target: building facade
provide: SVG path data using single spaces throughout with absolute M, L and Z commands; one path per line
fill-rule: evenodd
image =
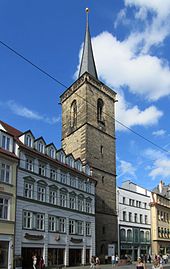
M 17 171 L 16 173 L 18 163 L 18 159 L 15 153 L 15 141 L 13 137 L 7 132 L 6 128 L 4 128 L 0 121 L 0 268 L 7 269 L 13 269 L 14 245 L 15 221 L 16 199 L 16 177 Z
M 150 208 L 150 198 L 151 192 L 135 184 L 129 180 L 122 183 L 122 187 L 117 188 L 118 210 L 118 242 L 118 252 L 119 256 L 123 258 L 126 254 L 133 260 L 137 260 L 137 257 L 144 255 L 151 255 L 151 231 Z
M 20 267 L 22 262 L 23 269 L 32 267 L 32 256 L 36 255 L 39 260 L 42 255 L 46 266 L 54 266 L 58 264 L 63 264 L 67 266 L 90 263 L 90 255 L 95 255 L 95 182 L 91 176 L 91 171 L 88 163 L 84 166 L 79 159 L 75 160 L 72 155 L 66 155 L 63 150 L 57 150 L 53 143 L 47 145 L 42 136 L 36 140 L 31 131 L 23 133 L 19 132 L 15 138 L 18 144 L 17 153 L 19 157 L 19 166 L 17 172 L 17 194 L 16 217 L 15 242 L 15 253 L 16 267 Z
M 169 254 L 170 252 L 170 218 L 169 220 L 170 214 L 170 185 L 166 185 L 161 181 L 157 187 L 153 189 L 152 193 L 151 194 L 151 205 L 150 203 L 151 209 L 152 230 L 152 253 L 153 255 L 158 254 Z
M 97 182 L 96 191 L 96 254 L 101 256 L 108 255 L 108 245 L 117 243 L 117 225 L 116 202 L 116 175 L 115 152 L 115 119 L 114 121 L 115 109 L 116 93 L 111 89 L 98 80 L 93 54 L 90 35 L 87 18 L 85 39 L 82 60 L 78 79 L 61 95 L 62 113 L 62 146 L 66 153 L 67 154 L 73 153 L 74 158 L 80 158 L 83 164 L 89 163 L 92 168 L 93 176 Z

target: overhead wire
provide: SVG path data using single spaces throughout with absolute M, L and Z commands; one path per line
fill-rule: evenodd
M 41 72 L 56 82 L 60 85 L 65 88 L 69 88 L 69 87 L 65 85 L 65 84 L 61 82 L 53 76 L 51 75 L 46 71 L 42 69 L 42 68 L 35 64 L 27 58 L 20 53 L 18 52 L 10 46 L 8 45 L 4 42 L 0 40 L 0 44 L 1 44 L 9 50 L 11 51 L 18 56 L 28 63 Z M 105 112 L 102 113 L 111 118 L 116 122 L 139 137 L 156 147 L 161 150 L 167 153 L 170 153 L 169 151 L 162 147 L 158 145 L 149 139 L 139 133 L 135 131 L 131 128 L 127 126 L 126 125 Z M 75 92 L 75 93 L 77 96 L 85 101 L 96 109 L 96 106 L 91 103 L 87 100 Z

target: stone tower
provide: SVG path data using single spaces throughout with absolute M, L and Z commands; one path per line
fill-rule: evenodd
M 96 193 L 96 255 L 108 255 L 108 245 L 117 243 L 117 225 L 116 202 L 116 174 L 115 151 L 115 132 L 114 109 L 116 98 L 116 93 L 108 87 L 98 80 L 93 54 L 89 29 L 88 24 L 88 10 L 86 10 L 87 14 L 86 29 L 84 46 L 80 70 L 78 79 L 61 95 L 62 113 L 62 144 L 63 148 L 67 154 L 72 153 L 75 158 L 80 158 L 84 163 L 88 163 L 92 168 L 92 172 L 93 178 L 97 180 Z

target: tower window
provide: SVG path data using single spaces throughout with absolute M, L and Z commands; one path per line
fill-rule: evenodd
M 100 146 L 100 151 L 103 156 L 103 145 Z
M 102 176 L 102 182 L 104 185 L 104 176 Z
M 104 119 L 103 114 L 104 103 L 102 99 L 99 98 L 97 102 L 97 118 L 98 122 L 100 122 L 104 123 Z
M 72 128 L 76 127 L 77 123 L 77 104 L 76 100 L 74 100 L 71 105 L 70 114 L 70 125 Z

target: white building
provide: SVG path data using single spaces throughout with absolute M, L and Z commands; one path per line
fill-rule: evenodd
M 121 258 L 126 255 L 131 256 L 132 260 L 136 260 L 139 256 L 151 254 L 151 229 L 150 206 L 150 201 L 151 193 L 146 189 L 135 184 L 129 180 L 122 183 L 122 187 L 117 187 L 118 224 L 118 253 Z
M 47 145 L 42 137 L 35 139 L 31 131 L 29 131 L 14 137 L 18 145 L 17 154 L 20 160 L 17 175 L 17 194 L 16 217 L 15 242 L 15 254 L 16 266 L 20 267 L 20 260 L 24 269 L 32 267 L 32 257 L 35 253 L 38 258 L 43 257 L 46 265 L 53 266 L 59 264 L 69 265 L 84 264 L 89 263 L 91 255 L 95 255 L 95 182 L 92 178 L 90 168 L 87 163 L 84 167 L 80 160 L 76 160 L 70 155 L 66 156 L 62 149 L 57 151 L 54 144 Z

